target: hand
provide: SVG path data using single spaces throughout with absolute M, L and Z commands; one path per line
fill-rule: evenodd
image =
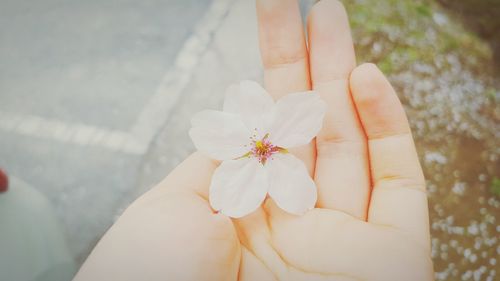
M 425 184 L 405 114 L 396 94 L 383 74 L 373 64 L 364 64 L 357 67 L 346 13 L 339 1 L 322 0 L 313 7 L 308 18 L 309 47 L 307 51 L 298 4 L 293 0 L 258 0 L 257 5 L 261 53 L 264 67 L 265 87 L 277 98 L 287 93 L 315 89 L 329 106 L 323 128 L 314 143 L 291 152 L 304 161 L 319 188 L 316 208 L 301 216 L 290 215 L 281 210 L 269 199 L 255 213 L 240 219 L 232 219 L 213 212 L 208 203 L 208 189 L 211 177 L 217 163 L 198 153 L 193 154 L 180 165 L 158 186 L 133 203 L 99 243 L 78 274 L 76 280 L 381 280 L 433 280 L 429 235 L 427 203 Z

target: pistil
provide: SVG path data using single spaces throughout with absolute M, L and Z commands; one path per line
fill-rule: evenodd
M 266 134 L 261 140 L 257 140 L 253 138 L 251 143 L 252 149 L 244 156 L 254 156 L 263 166 L 270 159 L 272 159 L 272 155 L 276 153 L 285 153 L 289 152 L 286 149 L 272 144 L 269 139 L 269 134 Z

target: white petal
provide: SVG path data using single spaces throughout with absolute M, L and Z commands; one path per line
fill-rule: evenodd
M 290 213 L 299 215 L 304 213 L 308 210 L 314 208 L 317 198 L 317 190 L 314 182 L 309 175 L 305 166 L 302 161 L 289 154 L 276 154 L 273 160 L 268 161 L 265 165 L 268 170 L 269 182 L 270 180 L 269 194 L 279 207 Z
M 239 117 L 233 114 L 211 110 L 205 110 L 196 114 L 191 121 L 192 127 L 189 132 L 189 134 L 196 148 L 200 151 L 215 159 L 221 160 L 234 159 L 243 155 L 251 149 L 244 146 L 251 143 L 249 137 L 253 134 L 246 127 Z
M 272 97 L 257 83 L 253 81 L 241 81 L 239 84 L 230 86 L 227 90 L 223 108 L 224 112 L 234 113 L 240 115 L 243 121 L 249 129 L 253 131 L 256 129 L 259 135 L 258 137 L 262 137 L 268 132 L 265 132 L 268 126 L 274 103 Z
M 322 101 L 318 94 L 311 92 L 302 92 L 287 95 L 277 101 L 274 110 L 274 120 L 270 130 L 270 141 L 274 144 L 286 148 L 295 147 L 309 143 L 317 134 L 321 128 L 323 123 L 323 119 L 326 111 L 326 103 Z
M 228 216 L 238 218 L 250 213 L 257 209 L 261 204 L 265 198 L 269 187 L 267 172 L 265 168 L 253 158 L 244 158 L 242 159 L 224 161 L 216 170 L 213 175 L 209 191 L 209 200 L 212 208 Z

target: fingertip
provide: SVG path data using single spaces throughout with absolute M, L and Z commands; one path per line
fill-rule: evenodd
M 319 32 L 324 31 L 328 32 L 328 30 L 334 20 L 339 20 L 344 22 L 348 21 L 348 16 L 346 11 L 343 5 L 340 1 L 336 0 L 323 0 L 319 1 L 312 6 L 310 10 L 306 20 L 308 29 L 314 26 L 315 28 L 314 32 Z
M 364 63 L 353 70 L 350 76 L 350 86 L 353 99 L 364 129 L 369 139 L 390 136 L 409 132 L 409 128 L 405 113 L 401 103 L 398 97 L 390 83 L 385 76 L 375 64 L 371 63 Z
M 382 73 L 375 64 L 371 63 L 363 63 L 355 68 L 352 72 L 351 75 L 351 82 L 355 83 L 364 82 L 374 82 L 372 81 L 367 81 L 369 80 L 373 80 L 372 77 L 380 78 L 381 75 L 383 75 Z
M 269 12 L 273 11 L 285 2 L 282 0 L 256 0 L 256 5 L 260 10 L 262 12 Z
M 344 5 L 340 2 L 342 1 L 334 0 L 321 0 L 314 4 L 310 11 L 310 15 L 318 13 L 326 13 L 331 16 L 330 12 L 335 11 L 339 13 L 347 18 L 347 14 Z
M 368 63 L 363 63 L 355 68 L 352 72 L 351 76 L 362 74 L 368 72 L 374 72 L 379 71 L 378 67 L 373 63 L 367 62 Z
M 346 20 L 348 19 L 347 12 L 344 7 L 344 6 L 340 1 L 336 0 L 322 0 L 315 3 L 311 8 L 307 17 L 306 21 L 308 30 L 313 24 L 318 24 L 318 27 L 322 27 L 325 23 L 328 24 L 334 19 L 341 18 Z
M 350 78 L 350 87 L 353 93 L 353 99 L 358 103 L 363 103 L 377 101 L 383 95 L 388 95 L 394 92 L 389 82 L 379 68 L 375 64 L 371 63 L 363 63 L 355 68 L 351 73 Z
M 322 0 L 315 4 L 310 11 L 307 20 L 307 26 L 309 37 L 311 68 L 311 74 L 314 82 L 319 82 L 329 81 L 337 79 L 346 79 L 355 66 L 356 62 L 347 12 L 341 2 L 336 0 Z
M 271 0 L 258 0 L 256 3 L 259 32 L 259 42 L 261 51 L 262 61 L 265 68 L 272 68 L 289 63 L 294 63 L 303 59 L 307 56 L 301 15 L 299 6 L 297 1 Z
M 375 64 L 371 63 L 363 63 L 357 67 L 353 70 L 350 76 L 350 85 L 353 92 L 353 97 L 357 103 L 364 103 L 379 100 L 379 94 L 387 93 L 392 91 L 392 87 L 387 80 L 384 75 Z

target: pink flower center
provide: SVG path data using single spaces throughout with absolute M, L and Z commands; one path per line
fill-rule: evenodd
M 253 146 L 251 150 L 251 152 L 252 156 L 256 157 L 260 163 L 265 164 L 266 161 L 275 153 L 279 151 L 278 147 L 273 145 L 270 141 L 265 138 L 261 139 L 263 140 L 252 141 Z
M 254 156 L 263 166 L 267 161 L 268 159 L 272 159 L 272 155 L 276 153 L 285 153 L 289 152 L 286 149 L 272 144 L 268 138 L 270 134 L 267 134 L 260 140 L 255 139 L 255 134 L 252 138 L 251 137 L 252 141 L 250 145 L 251 149 L 245 156 L 249 157 Z

